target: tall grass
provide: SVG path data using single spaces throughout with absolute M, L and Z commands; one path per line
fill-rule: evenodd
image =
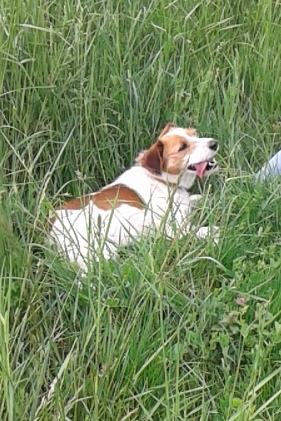
M 256 421 L 281 420 L 280 331 L 280 190 L 278 184 L 254 186 L 250 177 L 280 145 L 281 51 L 280 2 L 265 0 L 233 1 L 147 0 L 141 1 L 81 1 L 3 0 L 0 16 L 0 102 L 1 106 L 0 239 L 0 416 L 2 421 L 45 420 Z M 221 240 L 218 247 L 190 238 L 169 242 L 159 234 L 123 251 L 117 262 L 98 262 L 78 289 L 75 268 L 58 258 L 44 241 L 49 213 L 58 200 L 92 191 L 112 179 L 133 161 L 137 151 L 150 145 L 168 120 L 180 125 L 197 127 L 199 132 L 216 137 L 220 142 L 221 173 L 207 184 L 196 186 L 204 192 L 204 199 L 194 215 L 195 221 L 220 224 Z

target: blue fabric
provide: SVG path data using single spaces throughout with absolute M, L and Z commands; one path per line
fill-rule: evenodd
M 281 175 L 281 151 L 280 149 L 269 161 L 255 176 L 255 181 L 263 181 L 269 178 L 275 177 Z

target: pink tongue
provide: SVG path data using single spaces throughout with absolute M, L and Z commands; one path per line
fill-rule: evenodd
M 194 165 L 194 166 L 196 170 L 197 175 L 202 179 L 204 176 L 207 168 L 208 162 L 209 161 L 205 161 L 195 164 Z

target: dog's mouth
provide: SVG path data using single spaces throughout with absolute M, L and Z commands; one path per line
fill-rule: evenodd
M 213 160 L 199 162 L 199 163 L 189 165 L 187 168 L 187 169 L 191 171 L 195 171 L 200 178 L 201 179 L 205 176 L 206 172 L 213 170 L 217 165 L 217 163 L 215 159 L 211 159 Z

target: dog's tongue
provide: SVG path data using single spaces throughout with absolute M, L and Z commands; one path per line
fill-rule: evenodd
M 202 179 L 204 176 L 207 168 L 208 162 L 209 161 L 202 161 L 202 162 L 195 164 L 194 165 L 194 166 L 196 170 L 197 175 Z

